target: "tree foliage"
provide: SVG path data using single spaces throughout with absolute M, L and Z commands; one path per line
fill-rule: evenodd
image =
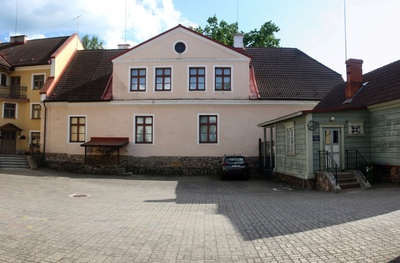
M 252 30 L 246 33 L 238 30 L 238 24 L 237 22 L 230 24 L 223 20 L 218 23 L 218 19 L 215 14 L 214 16 L 207 19 L 207 25 L 203 28 L 199 27 L 195 28 L 191 27 L 191 29 L 206 36 L 210 37 L 224 44 L 229 46 L 233 46 L 233 39 L 235 34 L 239 33 L 244 35 L 243 41 L 245 47 L 279 47 L 280 39 L 276 38 L 274 34 L 280 31 L 279 26 L 277 26 L 271 21 L 266 22 L 261 26 L 259 30 L 257 29 Z
M 99 40 L 100 39 L 96 36 L 92 36 L 91 39 L 88 34 L 87 34 L 82 37 L 82 43 L 84 47 L 84 49 L 88 50 L 97 49 L 104 49 L 103 45 L 103 41 Z

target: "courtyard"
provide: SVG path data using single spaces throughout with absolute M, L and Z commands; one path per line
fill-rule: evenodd
M 0 169 L 0 262 L 309 262 L 400 262 L 400 186 L 388 184 L 375 185 L 373 189 L 344 191 L 338 194 L 295 188 L 264 177 L 254 176 L 248 181 L 221 181 L 215 176 L 149 176 L 137 175 L 122 177 L 83 175 L 50 170 Z

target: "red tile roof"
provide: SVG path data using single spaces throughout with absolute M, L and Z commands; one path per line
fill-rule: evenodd
M 400 99 L 400 60 L 369 72 L 363 75 L 363 81 L 364 85 L 348 103 L 343 103 L 346 101 L 345 92 L 346 84 L 344 83 L 335 87 L 313 110 L 320 111 L 353 109 L 365 108 L 365 107 L 394 100 Z
M 110 100 L 112 97 L 106 92 L 112 76 L 112 68 L 113 70 L 111 59 L 124 51 L 125 50 L 79 50 L 76 54 L 64 73 L 61 77 L 50 95 L 47 99 L 49 101 L 95 101 Z M 104 100 L 104 94 L 106 98 Z
M 70 37 L 66 36 L 62 37 L 47 38 L 43 39 L 29 40 L 24 44 L 17 43 L 19 44 L 9 43 L 9 42 L 0 44 L 0 55 L 13 67 L 24 66 L 45 65 L 49 64 L 52 54 Z
M 256 79 L 260 94 L 260 99 L 283 100 L 321 100 L 335 86 L 343 82 L 341 75 L 325 66 L 319 62 L 313 59 L 301 51 L 295 48 L 283 48 L 247 47 L 243 52 L 251 57 Z

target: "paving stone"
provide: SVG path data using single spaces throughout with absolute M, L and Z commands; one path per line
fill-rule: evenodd
M 0 169 L 0 245 L 0 262 L 181 262 L 387 262 L 400 258 L 400 187 L 392 185 L 378 185 L 367 191 L 360 190 L 346 191 L 337 194 L 298 189 L 282 192 L 272 191 L 283 184 L 256 175 L 248 181 L 220 181 L 214 176 L 150 176 L 114 177 L 81 175 L 48 170 Z M 73 194 L 87 195 L 87 197 L 72 197 Z

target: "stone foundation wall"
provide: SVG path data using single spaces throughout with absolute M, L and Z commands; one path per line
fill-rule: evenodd
M 98 160 L 98 161 L 89 165 L 85 165 L 85 159 L 84 155 L 52 154 L 46 154 L 45 162 L 48 167 L 52 169 L 68 171 L 72 172 L 98 174 L 118 174 L 130 172 L 134 174 L 149 174 L 172 175 L 218 175 L 218 164 L 221 158 L 219 157 L 170 157 L 166 156 L 160 157 L 146 157 L 120 156 L 120 165 L 111 165 L 108 163 L 104 163 Z M 248 161 L 251 173 L 258 173 L 258 157 L 248 157 L 247 160 Z
M 309 180 L 307 180 L 299 178 L 289 175 L 276 172 L 274 172 L 273 175 L 273 177 L 279 181 L 288 183 L 288 184 L 296 186 L 303 188 L 310 189 L 314 189 L 315 187 L 316 182 L 315 179 Z

